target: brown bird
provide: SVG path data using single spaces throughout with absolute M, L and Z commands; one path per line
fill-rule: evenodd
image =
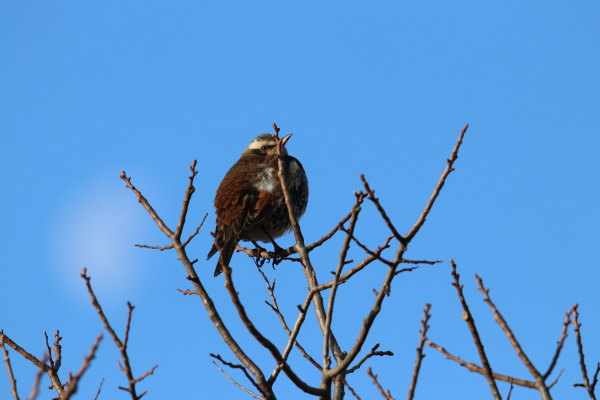
M 236 163 L 228 171 L 217 190 L 214 202 L 216 214 L 215 242 L 207 257 L 209 260 L 216 252 L 222 251 L 214 273 L 214 277 L 222 273 L 222 266 L 229 264 L 237 244 L 240 240 L 253 242 L 258 248 L 257 241 L 272 242 L 276 249 L 280 247 L 273 241 L 291 228 L 289 217 L 278 175 L 278 163 L 277 146 L 273 135 L 261 134 L 252 141 Z M 284 167 L 284 174 L 290 196 L 291 203 L 295 217 L 299 219 L 305 212 L 308 200 L 308 181 L 301 163 L 295 158 L 288 155 L 285 145 L 292 135 L 288 134 L 282 140 L 281 154 Z

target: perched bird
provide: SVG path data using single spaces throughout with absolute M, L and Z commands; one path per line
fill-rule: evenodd
M 240 240 L 251 241 L 258 247 L 257 241 L 271 241 L 276 248 L 280 247 L 273 241 L 291 228 L 289 217 L 278 175 L 278 163 L 277 146 L 273 135 L 261 134 L 252 141 L 236 163 L 228 171 L 217 190 L 214 202 L 216 214 L 215 242 L 207 257 L 209 260 L 216 252 L 221 251 L 214 275 L 220 275 L 223 264 L 228 266 L 237 244 Z M 305 212 L 308 200 L 308 181 L 301 163 L 295 158 L 288 155 L 285 145 L 292 135 L 288 134 L 282 140 L 281 154 L 284 167 L 284 174 L 294 214 L 298 220 Z

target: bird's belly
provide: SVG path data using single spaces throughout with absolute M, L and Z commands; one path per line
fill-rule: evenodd
M 284 224 L 274 227 L 266 227 L 262 225 L 256 228 L 249 232 L 241 238 L 241 240 L 248 241 L 255 241 L 268 242 L 281 236 L 288 231 L 290 227 L 289 222 L 288 224 Z

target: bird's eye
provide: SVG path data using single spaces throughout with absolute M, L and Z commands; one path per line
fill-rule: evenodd
M 262 146 L 261 149 L 262 151 L 266 151 L 267 150 L 267 146 Z

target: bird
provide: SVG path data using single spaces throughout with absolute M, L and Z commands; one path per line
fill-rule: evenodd
M 291 229 L 290 220 L 278 174 L 278 163 L 277 144 L 272 134 L 261 134 L 252 140 L 239 159 L 228 171 L 217 189 L 214 201 L 216 216 L 215 241 L 207 256 L 207 260 L 220 250 L 220 256 L 214 272 L 215 277 L 221 273 L 224 265 L 228 267 L 238 241 L 251 241 L 259 249 L 258 241 L 273 243 L 277 251 L 280 247 L 273 241 Z M 289 134 L 281 139 L 281 158 L 283 162 L 283 170 L 293 212 L 297 220 L 306 212 L 308 200 L 308 182 L 305 171 L 300 161 L 288 154 L 285 145 L 293 134 Z

